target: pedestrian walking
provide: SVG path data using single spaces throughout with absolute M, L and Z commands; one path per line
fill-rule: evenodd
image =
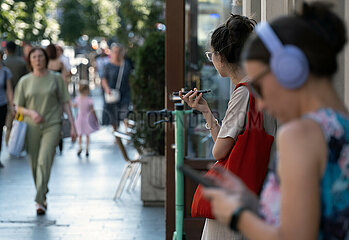
M 35 47 L 30 51 L 28 56 L 31 72 L 20 79 L 15 91 L 15 98 L 16 110 L 24 115 L 24 120 L 27 124 L 27 129 L 25 143 L 27 153 L 29 160 L 36 189 L 35 203 L 36 201 L 36 210 L 38 215 L 45 214 L 47 207 L 47 201 L 46 196 L 49 190 L 48 185 L 50 173 L 54 158 L 55 150 L 61 135 L 61 124 L 62 108 L 68 116 L 71 128 L 70 130 L 72 141 L 76 140 L 76 130 L 69 102 L 69 95 L 61 74 L 50 71 L 47 68 L 49 61 L 46 51 L 42 48 Z
M 250 95 L 247 87 L 243 85 L 234 90 L 230 97 L 227 110 L 221 127 L 212 113 L 206 101 L 202 96 L 202 93 L 198 94 L 197 88 L 184 95 L 180 91 L 180 96 L 190 107 L 202 112 L 206 122 L 206 128 L 210 130 L 214 143 L 212 152 L 215 159 L 219 161 L 240 161 L 240 159 L 226 159 L 234 149 L 240 147 L 235 145 L 238 138 L 245 132 L 248 112 L 250 115 L 249 108 L 249 103 Z M 243 46 L 249 35 L 254 29 L 255 21 L 246 17 L 232 14 L 225 23 L 221 25 L 212 32 L 210 44 L 212 50 L 206 53 L 208 60 L 211 61 L 216 69 L 222 77 L 229 77 L 234 86 L 244 83 L 248 80 L 239 65 L 239 57 Z M 206 218 L 205 224 L 202 235 L 202 240 L 230 239 L 241 239 L 240 234 L 232 232 L 223 225 L 213 219 Z M 265 114 L 264 120 L 267 133 L 274 136 L 276 132 L 276 121 Z M 251 145 L 248 151 L 255 151 Z M 195 211 L 195 204 L 191 209 Z M 242 159 L 243 162 L 249 159 Z M 268 149 L 268 157 L 270 149 Z M 197 194 L 200 189 L 197 189 Z
M 28 65 L 29 61 L 28 57 L 30 50 L 34 47 L 29 43 L 24 43 L 23 46 L 23 59 L 27 65 L 27 71 L 30 71 L 30 69 Z
M 277 172 L 271 172 L 262 193 L 260 202 L 244 185 L 237 177 L 220 169 L 221 177 L 216 182 L 221 188 L 204 190 L 206 197 L 211 200 L 213 212 L 218 220 L 234 230 L 238 230 L 250 240 L 267 239 L 295 239 L 299 240 L 318 239 L 349 239 L 349 176 L 348 172 L 349 160 L 349 112 L 332 85 L 331 78 L 337 71 L 338 66 L 337 61 L 338 54 L 342 51 L 347 40 L 347 36 L 344 22 L 331 9 L 331 5 L 319 2 L 303 3 L 302 12 L 291 16 L 283 16 L 269 23 L 263 22 L 256 27 L 256 34 L 249 39 L 243 52 L 242 57 L 247 74 L 251 79 L 251 88 L 257 97 L 259 106 L 273 114 L 283 124 L 277 136 L 278 163 Z M 259 210 L 253 206 L 260 206 Z
M 90 134 L 98 130 L 98 121 L 93 105 L 93 101 L 91 97 L 89 97 L 90 90 L 88 81 L 81 80 L 79 84 L 79 88 L 80 96 L 76 97 L 74 101 L 73 106 L 78 108 L 78 113 L 75 122 L 76 127 L 77 131 L 79 147 L 77 154 L 79 157 L 82 152 L 82 135 L 86 136 L 86 152 L 85 154 L 87 158 L 89 156 L 89 152 Z
M 14 90 L 20 78 L 24 75 L 28 73 L 28 71 L 26 63 L 23 59 L 22 57 L 16 56 L 16 52 L 17 46 L 13 41 L 9 41 L 8 43 L 7 41 L 5 52 L 7 56 L 6 60 L 4 60 L 4 66 L 5 66 L 10 69 L 10 70 L 12 74 L 11 80 L 12 88 L 12 92 L 14 92 Z M 6 120 L 5 126 L 6 124 L 6 133 L 5 137 L 6 145 L 7 147 L 12 127 L 12 123 L 14 119 L 13 112 L 13 105 L 9 105 L 10 103 L 9 101 L 8 104 Z
M 118 129 L 120 121 L 124 121 L 124 122 L 127 127 L 127 118 L 129 110 L 131 98 L 129 82 L 129 76 L 131 72 L 131 65 L 129 61 L 125 60 L 125 50 L 123 46 L 119 44 L 111 44 L 111 53 L 110 62 L 105 66 L 102 81 L 102 85 L 106 98 L 104 106 L 103 123 L 105 125 L 111 124 L 116 132 L 117 128 Z M 118 91 L 119 97 L 117 101 L 107 102 L 107 96 L 115 97 L 113 92 Z
M 67 87 L 68 85 L 65 79 L 67 79 L 66 78 L 68 74 L 63 63 L 58 56 L 57 50 L 55 45 L 54 44 L 50 44 L 46 47 L 46 51 L 49 59 L 48 65 L 48 69 L 61 74 L 63 79 L 65 80 L 66 86 Z M 58 144 L 58 145 L 60 153 L 61 155 L 63 151 L 63 138 L 61 137 Z
M 105 67 L 110 61 L 109 56 L 105 53 L 110 50 L 108 49 L 101 49 L 101 54 L 97 56 L 96 56 L 95 60 L 96 64 L 96 68 L 99 78 L 102 79 L 103 77 Z
M 69 58 L 66 56 L 64 54 L 63 48 L 59 45 L 55 45 L 56 47 L 57 55 L 60 60 L 63 64 L 66 71 L 66 75 L 64 77 L 65 82 L 68 87 L 71 81 L 71 75 L 72 77 L 71 71 L 71 67 Z
M 10 70 L 2 64 L 3 54 L 4 54 L 1 50 L 0 53 L 0 153 L 1 155 L 2 145 L 2 141 L 3 127 L 4 127 L 8 108 L 9 106 L 9 111 L 12 116 L 12 118 L 14 117 L 13 98 L 13 92 L 11 80 L 12 76 L 13 76 Z M 4 167 L 0 159 L 0 168 Z

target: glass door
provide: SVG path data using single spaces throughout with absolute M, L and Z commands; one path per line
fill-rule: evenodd
M 210 51 L 209 43 L 211 34 L 217 26 L 223 23 L 230 15 L 232 8 L 232 0 L 186 0 L 185 38 L 185 88 L 189 90 L 195 87 L 199 89 L 211 89 L 213 92 L 203 95 L 216 117 L 220 122 L 224 117 L 229 99 L 231 88 L 229 78 L 222 78 L 215 69 L 212 63 L 208 61 L 205 55 L 205 51 Z M 188 117 L 188 123 L 186 136 L 187 142 L 186 157 L 192 159 L 198 158 L 201 159 L 213 159 L 212 153 L 213 141 L 210 135 L 210 131 L 204 128 L 205 121 L 201 113 Z

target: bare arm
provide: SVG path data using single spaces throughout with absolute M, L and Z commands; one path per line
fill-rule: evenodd
M 13 100 L 14 96 L 12 86 L 12 84 L 9 78 L 8 80 L 6 80 L 7 87 L 6 88 L 6 92 L 8 104 L 11 108 L 12 111 L 13 108 Z
M 62 76 L 66 84 L 69 84 L 70 82 L 70 72 L 68 72 L 66 68 L 65 67 L 65 66 L 62 61 L 60 61 L 61 65 L 62 72 Z
M 101 83 L 102 86 L 105 92 L 105 93 L 110 94 L 111 91 L 108 84 L 106 79 L 104 78 L 102 78 Z
M 24 115 L 22 116 L 27 116 L 31 117 L 36 124 L 38 124 L 44 122 L 44 119 L 40 114 L 33 110 L 25 108 L 21 106 L 16 106 L 16 111 L 20 112 Z
M 252 212 L 248 211 L 244 211 L 241 215 L 238 224 L 238 229 L 249 239 L 265 240 L 288 239 L 306 240 L 311 239 L 317 239 L 319 230 L 320 220 L 320 181 L 326 160 L 327 152 L 327 146 L 319 126 L 310 120 L 299 120 L 298 122 L 289 124 L 283 128 L 278 137 L 278 145 L 280 161 L 279 166 L 279 170 L 281 182 L 281 190 L 282 198 L 280 215 L 281 219 L 281 225 L 277 227 L 269 225 Z M 219 221 L 229 225 L 230 217 L 236 208 L 244 204 L 240 199 L 238 194 L 228 194 L 223 190 L 205 190 L 204 194 L 210 198 L 213 207 L 213 211 Z M 234 181 L 235 188 L 242 186 L 236 181 Z
M 91 113 L 94 117 L 96 121 L 97 123 L 98 121 L 98 119 L 95 111 L 93 107 L 93 105 L 89 105 L 91 106 L 89 108 Z
M 216 140 L 213 147 L 212 152 L 213 155 L 216 160 L 224 160 L 228 155 L 231 151 L 235 143 L 235 141 L 234 139 L 230 137 L 225 137 L 227 138 L 216 138 Z M 218 133 L 217 134 L 218 136 Z
M 63 105 L 64 112 L 68 115 L 69 123 L 70 121 L 71 131 L 70 129 L 72 141 L 75 142 L 77 135 L 75 126 L 74 121 L 72 114 L 70 101 L 66 102 Z

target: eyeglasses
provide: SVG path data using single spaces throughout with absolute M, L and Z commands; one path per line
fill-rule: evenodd
M 215 52 L 205 52 L 205 54 L 207 58 L 211 63 L 212 61 L 212 57 L 214 53 Z
M 207 58 L 211 63 L 212 61 L 212 57 L 214 53 L 221 53 L 221 51 L 222 51 L 226 48 L 232 45 L 233 44 L 235 43 L 231 43 L 227 45 L 223 47 L 223 48 L 218 51 L 209 52 L 205 52 L 205 54 Z
M 264 70 L 264 71 L 259 74 L 254 78 L 249 81 L 248 82 L 248 87 L 252 95 L 257 98 L 263 98 L 260 85 L 258 82 L 264 77 L 268 74 L 270 73 L 270 69 L 268 68 Z

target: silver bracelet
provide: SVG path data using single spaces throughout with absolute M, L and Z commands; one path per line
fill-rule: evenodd
M 217 119 L 215 119 L 215 125 L 214 126 L 210 128 L 207 122 L 206 121 L 205 127 L 206 129 L 211 130 L 220 125 L 219 124 L 219 123 Z

